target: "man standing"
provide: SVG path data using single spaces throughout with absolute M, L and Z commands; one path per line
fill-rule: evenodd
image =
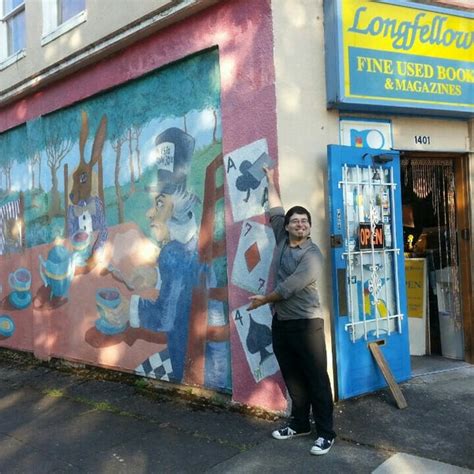
M 291 419 L 289 425 L 272 432 L 272 437 L 281 440 L 311 434 L 310 411 L 311 406 L 317 432 L 317 438 L 310 452 L 316 455 L 326 454 L 332 446 L 336 435 L 333 429 L 333 402 L 329 378 L 327 372 L 327 365 L 324 330 L 324 320 L 322 319 L 317 282 L 323 271 L 321 253 L 317 245 L 312 242 L 310 237 L 311 223 L 310 213 L 303 207 L 295 206 L 285 214 L 274 180 L 274 170 L 263 167 L 268 181 L 268 197 L 270 209 L 270 222 L 276 238 L 277 252 L 276 287 L 269 295 L 253 295 L 248 310 L 255 309 L 267 303 L 273 303 L 274 315 L 272 325 L 272 336 L 273 348 L 292 402 Z

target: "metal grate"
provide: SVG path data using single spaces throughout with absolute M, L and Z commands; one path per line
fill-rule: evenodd
M 345 229 L 342 258 L 346 260 L 347 270 L 346 288 L 348 315 L 349 322 L 344 326 L 354 343 L 362 338 L 367 340 L 396 332 L 402 333 L 401 322 L 404 316 L 400 310 L 399 273 L 397 257 L 400 251 L 394 230 L 396 225 L 394 208 L 396 183 L 393 178 L 393 169 L 380 166 L 370 166 L 364 167 L 343 165 L 343 179 L 337 184 L 342 191 L 343 198 Z M 361 234 L 361 225 L 370 230 L 368 245 L 362 245 Z M 380 242 L 376 242 L 376 235 L 383 236 Z

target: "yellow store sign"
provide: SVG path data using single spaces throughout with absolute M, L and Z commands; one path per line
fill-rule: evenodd
M 328 80 L 328 102 L 335 107 L 357 109 L 369 104 L 380 110 L 403 108 L 418 112 L 436 109 L 447 115 L 472 115 L 474 111 L 474 15 L 461 12 L 405 2 L 379 2 L 363 0 L 331 0 L 325 2 L 326 30 L 326 49 Z

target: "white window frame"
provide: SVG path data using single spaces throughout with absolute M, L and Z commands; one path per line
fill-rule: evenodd
M 67 20 L 64 23 L 58 24 L 58 0 L 42 0 L 43 24 L 43 29 L 42 33 L 41 46 L 45 45 L 73 29 L 87 20 L 87 8 Z
M 26 55 L 25 47 L 19 50 L 10 55 L 8 53 L 8 35 L 7 20 L 18 14 L 21 11 L 25 12 L 25 0 L 23 0 L 22 4 L 17 6 L 7 14 L 4 14 L 4 4 L 3 0 L 0 0 L 0 70 L 2 70 L 14 63 Z M 26 27 L 24 28 L 25 39 L 26 41 Z

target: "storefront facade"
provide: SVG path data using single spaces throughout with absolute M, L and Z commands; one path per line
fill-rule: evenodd
M 472 104 L 430 106 L 421 113 L 411 100 L 409 110 L 366 101 L 337 101 L 331 69 L 343 66 L 344 58 L 324 36 L 337 26 L 338 18 L 319 1 L 274 1 L 228 0 L 217 2 L 140 2 L 143 11 L 107 13 L 107 6 L 95 1 L 72 19 L 78 23 L 61 34 L 42 29 L 26 15 L 27 46 L 14 63 L 3 62 L 0 119 L 2 250 L 0 257 L 3 294 L 0 346 L 32 352 L 39 358 L 55 357 L 134 373 L 159 380 L 230 393 L 234 402 L 277 411 L 287 410 L 286 395 L 269 339 L 271 315 L 267 307 L 249 314 L 246 310 L 248 296 L 272 288 L 271 263 L 274 241 L 265 217 L 266 187 L 256 162 L 268 155 L 277 169 L 284 205 L 303 204 L 313 213 L 312 239 L 321 247 L 328 264 L 320 282 L 328 347 L 334 348 L 328 364 L 339 398 L 372 390 L 384 384 L 366 352 L 368 340 L 380 341 L 400 381 L 410 377 L 407 305 L 420 295 L 406 290 L 402 240 L 405 207 L 427 197 L 413 169 L 424 171 L 424 161 L 438 163 L 435 171 L 455 182 L 456 253 L 445 241 L 409 252 L 427 262 L 426 251 L 441 248 L 445 263 L 433 285 L 457 282 L 455 306 L 462 316 L 463 350 L 454 354 L 472 363 L 472 245 L 470 237 L 472 153 Z M 369 156 L 397 152 L 395 158 L 380 164 L 384 177 L 392 170 L 398 181 L 387 181 L 392 218 L 386 231 L 381 212 L 382 257 L 374 257 L 373 245 L 349 247 L 350 235 L 345 233 L 347 203 L 330 210 L 337 199 L 327 155 L 340 153 L 342 144 Z M 355 313 L 361 305 L 365 334 L 341 309 L 341 295 L 353 294 L 343 286 L 349 280 L 338 262 L 352 262 L 359 251 L 360 269 L 354 276 L 359 293 L 343 304 Z M 392 285 L 384 314 L 377 293 L 364 293 L 365 264 L 374 283 L 378 260 L 391 253 L 385 285 Z M 357 346 L 375 378 L 367 388 L 356 381 L 341 391 L 342 381 L 358 370 L 346 366 Z M 453 237 L 452 207 L 442 204 L 436 222 L 423 226 Z M 466 10 L 436 11 L 436 15 L 457 19 L 461 29 L 473 21 Z M 413 318 L 429 329 L 428 309 Z M 418 6 L 386 3 L 386 7 L 418 11 Z M 352 231 L 360 231 L 366 219 L 353 218 Z M 363 205 L 362 180 L 352 190 Z M 425 354 L 437 342 L 425 337 Z M 409 169 L 411 188 L 401 192 Z M 401 235 L 396 253 L 394 236 Z M 363 262 L 364 251 L 374 260 Z M 422 227 L 418 237 L 431 233 Z
M 369 352 L 368 343 L 377 340 L 399 382 L 410 376 L 408 355 L 436 354 L 472 362 L 472 243 L 470 236 L 472 189 L 472 11 L 440 9 L 440 4 L 424 5 L 413 2 L 342 2 L 313 3 L 301 1 L 297 7 L 281 12 L 275 23 L 286 35 L 275 33 L 277 105 L 280 173 L 284 200 L 289 205 L 310 200 L 312 209 L 321 220 L 313 229 L 313 238 L 321 244 L 332 264 L 326 275 L 328 290 L 327 311 L 333 327 L 334 362 L 337 367 L 335 381 L 339 397 L 352 396 L 384 384 Z M 394 210 L 384 205 L 384 198 L 391 188 L 375 183 L 371 197 L 364 196 L 363 191 L 379 166 L 381 171 L 398 159 L 394 172 L 400 174 L 394 188 Z M 373 258 L 371 250 L 360 247 L 360 230 L 364 224 L 374 224 L 373 232 L 382 231 L 385 239 Z M 329 145 L 341 145 L 352 148 L 332 151 L 346 154 L 341 163 L 349 165 L 347 179 L 352 185 L 344 183 L 343 164 L 331 183 L 332 170 Z M 385 324 L 390 315 L 397 315 L 396 299 L 408 306 L 409 317 L 392 326 Z M 406 270 L 388 257 L 396 248 L 405 253 Z M 356 167 L 371 169 L 369 178 L 354 176 Z M 416 208 L 415 222 L 406 221 L 411 206 Z M 433 24 L 431 34 L 437 36 L 428 42 L 428 24 Z M 436 97 L 427 92 L 426 87 L 438 88 Z M 385 280 L 400 284 L 385 290 Z M 313 52 L 325 47 L 325 58 Z M 424 32 L 423 41 L 416 37 L 416 32 Z M 393 308 L 385 308 L 389 299 L 394 303 Z M 295 33 L 295 42 L 289 42 L 290 33 Z M 317 44 L 314 48 L 300 45 Z M 455 37 L 460 41 L 453 48 Z M 352 163 L 357 156 L 362 160 Z

